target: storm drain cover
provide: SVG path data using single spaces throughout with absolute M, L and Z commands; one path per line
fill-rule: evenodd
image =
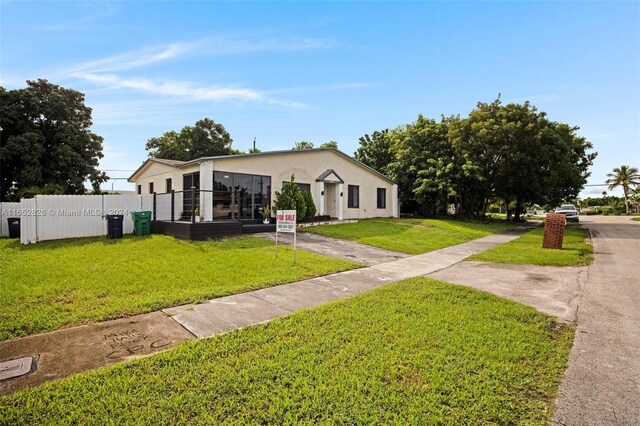
M 32 367 L 33 361 L 33 357 L 29 356 L 0 363 L 0 380 L 5 380 L 21 376 L 26 374 L 30 372 Z

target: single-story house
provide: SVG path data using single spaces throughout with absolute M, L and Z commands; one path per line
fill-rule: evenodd
M 332 148 L 318 148 L 316 149 L 278 151 L 198 158 L 190 161 L 182 161 L 148 158 L 132 175 L 127 181 L 135 183 L 137 194 L 156 194 L 156 221 L 188 220 L 196 210 L 199 221 L 208 222 L 236 220 L 255 221 L 261 219 L 264 206 L 273 206 L 276 191 L 281 191 L 283 186 L 293 175 L 301 190 L 311 192 L 317 209 L 317 216 L 329 216 L 340 220 L 379 217 L 399 217 L 398 187 L 392 180 L 346 154 Z

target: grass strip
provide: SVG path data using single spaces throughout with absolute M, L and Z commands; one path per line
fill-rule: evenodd
M 415 278 L 396 283 L 361 295 L 242 330 L 204 340 L 188 342 L 162 354 L 79 375 L 0 398 L 4 424 L 73 424 L 77 423 L 140 424 L 451 424 L 516 424 L 547 425 L 551 421 L 554 401 L 573 340 L 573 325 L 562 326 L 532 308 L 482 292 L 424 278 Z
M 279 258 L 275 258 L 274 243 L 257 237 L 244 237 L 202 242 L 185 241 L 162 235 L 152 235 L 144 237 L 127 237 L 121 240 L 107 240 L 103 238 L 92 238 L 52 241 L 25 246 L 14 240 L 0 239 L 0 341 L 93 321 L 100 321 L 138 314 L 187 303 L 195 303 L 218 297 L 300 280 L 355 268 L 358 264 L 322 256 L 298 250 L 296 266 L 292 264 L 292 248 L 280 246 Z
M 505 221 L 490 221 L 485 223 L 474 221 L 464 221 L 440 219 L 400 219 L 385 218 L 381 219 L 364 219 L 354 223 L 334 225 L 327 225 L 303 228 L 302 232 L 309 232 L 334 238 L 348 240 L 389 250 L 413 254 L 419 254 L 440 249 L 490 235 L 507 229 L 513 226 Z
M 576 266 L 589 264 L 593 257 L 593 247 L 588 243 L 589 237 L 589 231 L 577 224 L 568 224 L 565 230 L 562 250 L 542 248 L 542 244 L 544 231 L 543 227 L 537 228 L 512 241 L 472 256 L 465 260 L 470 260 L 497 263 L 542 265 L 547 266 Z

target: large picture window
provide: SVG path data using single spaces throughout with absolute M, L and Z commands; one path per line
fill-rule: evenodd
M 214 171 L 213 194 L 213 220 L 232 219 L 261 219 L 264 207 L 270 205 L 271 183 L 271 177 L 245 174 Z
M 359 186 L 353 185 L 348 185 L 348 208 L 359 208 Z
M 386 207 L 386 189 L 384 188 L 377 188 L 377 208 L 380 209 L 385 209 Z

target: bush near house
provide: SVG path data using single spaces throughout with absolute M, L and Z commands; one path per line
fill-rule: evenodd
M 304 192 L 304 197 L 306 205 L 306 217 L 308 218 L 312 218 L 316 216 L 316 212 L 317 212 L 313 199 L 311 192 Z
M 278 210 L 296 210 L 297 221 L 303 220 L 307 215 L 307 205 L 304 196 L 295 181 L 295 177 L 292 173 L 290 181 L 284 185 L 281 192 L 276 191 L 275 196 L 274 207 Z

